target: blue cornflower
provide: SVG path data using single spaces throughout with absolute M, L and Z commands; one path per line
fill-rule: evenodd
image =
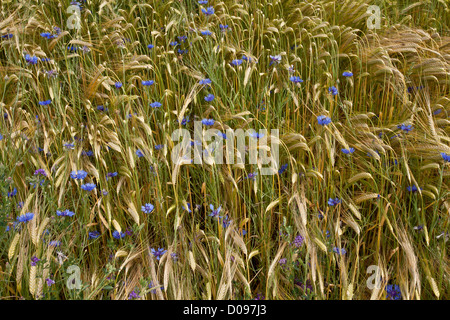
M 163 148 L 165 146 L 163 144 L 159 144 L 155 146 L 155 150 L 159 150 Z
M 188 50 L 187 49 L 183 50 L 182 49 L 178 49 L 177 52 L 181 55 L 182 55 L 188 52 Z
M 406 132 L 408 132 L 412 130 L 413 129 L 412 125 L 408 125 L 403 124 L 399 125 L 397 127 L 402 130 Z
M 154 102 L 149 105 L 153 108 L 158 108 L 162 106 L 163 105 L 159 102 Z
M 258 139 L 262 138 L 264 135 L 263 133 L 253 132 L 249 134 L 250 137 Z
M 108 180 L 108 179 L 116 176 L 119 174 L 116 172 L 109 172 L 111 173 L 107 173 L 106 180 Z
M 154 47 L 154 45 L 152 44 L 150 44 L 146 47 L 149 49 L 153 49 Z
M 14 191 L 8 192 L 8 197 L 12 197 L 16 195 L 17 193 L 17 189 L 15 188 L 12 190 Z
M 207 4 L 208 2 L 208 0 L 199 0 L 198 3 L 201 4 Z
M 77 171 L 73 171 L 70 173 L 70 177 L 73 179 L 83 180 L 87 176 L 87 172 L 83 170 L 79 170 Z
M 147 81 L 142 81 L 142 85 L 146 86 L 150 86 L 154 84 L 154 80 L 149 80 Z
M 252 62 L 252 58 L 250 57 L 246 57 L 248 56 L 243 55 L 241 59 L 245 61 L 247 61 L 251 63 Z
M 204 100 L 208 102 L 209 102 L 213 101 L 215 97 L 214 96 L 213 94 L 208 94 L 208 95 L 204 97 Z
M 354 75 L 353 74 L 352 72 L 343 72 L 343 74 L 342 75 L 346 77 L 350 77 Z
M 179 36 L 177 37 L 179 41 L 184 42 L 187 38 L 187 36 L 185 35 L 181 36 Z
M 336 197 L 335 199 L 329 198 L 328 203 L 331 207 L 332 206 L 336 205 L 342 202 L 341 201 L 340 199 Z
M 140 157 L 144 157 L 144 155 L 142 151 L 141 150 L 137 150 L 136 153 L 137 156 Z
M 280 169 L 278 171 L 279 174 L 282 174 L 286 169 L 287 171 L 288 165 L 289 164 L 286 164 L 282 165 Z
M 49 32 L 43 32 L 45 33 L 41 33 L 40 36 L 44 38 L 51 39 L 56 37 L 56 36 Z
M 37 64 L 38 60 L 39 59 L 35 56 L 31 56 L 28 54 L 26 54 L 25 59 L 28 64 Z
M 67 149 L 72 149 L 72 151 L 75 147 L 75 143 L 65 143 L 63 146 Z
M 215 11 L 213 7 L 209 7 L 205 9 L 202 8 L 201 10 L 204 14 L 208 16 L 214 14 Z
M 338 93 L 338 89 L 334 86 L 328 88 L 328 92 L 332 94 L 334 96 L 336 96 Z
M 236 59 L 232 61 L 231 64 L 231 65 L 236 66 L 238 66 L 242 64 L 243 62 L 243 60 L 241 59 Z
M 221 206 L 220 206 L 216 209 L 214 209 L 214 207 L 211 203 L 210 206 L 209 206 L 212 212 L 208 215 L 214 218 L 220 218 L 219 214 L 221 210 Z
M 38 102 L 38 104 L 43 106 L 48 105 L 52 102 L 51 101 L 49 98 L 49 100 L 41 101 Z
M 222 222 L 222 226 L 225 230 L 232 222 L 232 221 L 228 216 L 227 214 L 224 218 L 223 216 Z
M 120 82 L 116 82 L 115 85 L 116 88 L 118 89 L 122 87 L 122 83 Z
M 209 36 L 213 33 L 212 32 L 208 30 L 203 30 L 205 31 L 201 31 L 200 33 L 205 36 Z
M 176 41 L 171 42 L 169 43 L 171 47 L 172 46 L 177 46 L 178 44 L 178 42 Z
M 269 65 L 275 64 L 273 63 L 279 64 L 281 61 L 282 60 L 281 55 L 277 55 L 273 56 L 271 55 L 269 56 L 271 61 Z
M 78 48 L 72 45 L 70 46 L 69 46 L 66 48 L 70 51 L 77 51 Z
M 116 239 L 120 239 L 124 237 L 125 237 L 125 233 L 117 231 L 118 230 L 115 230 L 112 235 L 114 235 L 112 236 Z
M 184 117 L 181 122 L 181 125 L 186 125 L 188 121 L 189 122 L 190 121 L 188 117 Z
M 408 186 L 407 189 L 409 192 L 417 192 L 418 190 L 417 186 L 415 185 L 411 185 L 413 186 Z M 422 188 L 419 189 L 422 190 Z
M 450 155 L 445 153 L 440 153 L 444 161 L 449 162 L 450 162 Z
M 433 115 L 437 115 L 441 113 L 442 111 L 442 109 L 440 108 L 436 110 L 433 112 Z
M 30 213 L 25 213 L 25 214 L 18 217 L 16 218 L 17 222 L 25 222 L 23 223 L 30 221 L 34 218 L 34 213 L 32 213 L 28 212 Z
M 289 78 L 291 82 L 296 83 L 301 83 L 304 81 L 298 76 L 292 76 Z
M 214 124 L 215 120 L 213 119 L 202 119 L 202 124 L 208 126 L 212 126 Z
M 149 214 L 150 213 L 154 210 L 154 205 L 153 205 L 150 203 L 146 203 L 145 205 L 141 207 L 141 210 L 145 213 Z
M 97 239 L 100 235 L 101 234 L 97 231 L 93 231 L 88 233 L 89 235 L 89 239 Z
M 354 148 L 351 148 L 347 149 L 341 149 L 341 151 L 345 154 L 350 154 L 354 152 L 355 150 Z
M 156 250 L 153 248 L 151 248 L 151 252 L 156 259 L 159 260 L 160 260 L 160 258 L 168 251 L 163 249 L 165 248 L 159 248 Z
M 248 179 L 255 180 L 257 175 L 259 174 L 256 172 L 252 172 L 254 173 L 250 173 L 243 179 Z
M 9 34 L 2 35 L 1 38 L 4 39 L 10 39 L 14 36 L 13 35 L 12 33 L 7 33 Z
M 3 136 L 4 135 L 0 134 L 0 142 L 3 138 Z
M 83 150 L 81 154 L 81 155 L 90 157 L 93 156 L 94 152 L 93 154 L 93 151 L 90 150 L 86 151 Z
M 207 85 L 211 84 L 212 81 L 208 78 L 204 79 L 203 79 L 199 81 L 199 84 L 202 85 Z
M 75 213 L 71 211 L 66 209 L 67 210 L 62 211 L 58 210 L 56 212 L 57 216 L 66 216 L 73 217 L 71 216 L 75 215 Z
M 89 183 L 81 185 L 81 188 L 86 191 L 90 191 L 89 192 L 96 188 L 96 185 L 92 183 Z
M 219 24 L 219 26 L 222 31 L 226 31 L 227 28 L 228 30 L 228 25 L 225 25 Z
M 386 298 L 390 300 L 401 300 L 402 297 L 400 287 L 397 285 L 387 285 L 386 288 L 386 294 L 387 292 Z
M 97 110 L 104 112 L 104 111 L 108 111 L 107 107 L 106 110 L 103 105 L 99 105 L 98 107 L 97 105 Z
M 187 207 L 186 209 L 183 205 L 182 208 L 183 209 L 189 212 L 190 214 L 192 212 L 191 208 L 191 204 L 189 203 L 187 203 Z
M 343 248 L 342 247 L 340 251 L 338 247 L 335 247 L 332 249 L 333 251 L 334 252 L 342 255 L 347 253 L 347 251 Z
M 317 117 L 318 123 L 321 125 L 329 125 L 327 124 L 331 123 L 331 119 L 330 118 L 323 115 L 321 115 Z

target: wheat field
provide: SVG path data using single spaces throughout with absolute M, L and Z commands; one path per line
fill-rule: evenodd
M 187 0 L 89 0 L 76 2 L 49 0 L 8 0 L 0 3 L 0 299 L 72 300 L 210 300 L 445 300 L 450 298 L 449 233 L 450 201 L 450 3 L 445 0 L 370 1 L 366 0 L 251 1 Z M 278 130 L 279 135 L 252 135 L 240 154 L 247 160 L 254 142 L 266 140 L 279 145 L 277 167 L 272 175 L 261 174 L 262 163 L 173 162 L 177 143 L 172 134 L 179 128 L 194 133 L 194 123 L 200 123 L 202 130 Z M 379 27 L 369 27 L 374 18 L 369 6 L 379 7 Z M 205 148 L 206 142 L 192 139 L 189 144 Z M 273 159 L 275 149 L 266 148 Z M 220 139 L 231 141 L 228 133 Z

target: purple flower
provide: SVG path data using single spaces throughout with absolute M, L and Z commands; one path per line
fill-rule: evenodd
M 293 245 L 298 248 L 301 246 L 302 246 L 304 239 L 301 235 L 297 235 L 299 236 L 296 236 L 292 243 L 292 245 Z
M 407 189 L 409 192 L 417 192 L 418 190 L 417 186 L 415 185 L 411 185 L 413 186 L 408 186 Z M 419 189 L 422 190 L 422 188 Z
M 159 248 L 156 250 L 153 248 L 151 248 L 151 252 L 156 259 L 159 260 L 160 260 L 160 258 L 168 251 L 163 249 L 165 248 Z
M 120 82 L 116 82 L 115 85 L 116 88 L 118 89 L 122 87 L 122 83 Z
M 204 100 L 208 102 L 209 102 L 213 101 L 215 97 L 214 96 L 213 94 L 207 94 L 209 95 L 205 96 Z
M 59 247 L 61 243 L 60 241 L 50 241 L 48 245 L 48 246 L 55 247 Z
M 212 32 L 208 30 L 203 30 L 205 31 L 201 31 L 200 33 L 205 36 L 209 36 L 213 33 Z
M 221 210 L 221 206 L 220 206 L 216 209 L 214 209 L 214 207 L 211 203 L 210 206 L 209 206 L 212 212 L 208 215 L 214 218 L 220 218 L 219 214 Z
M 36 266 L 37 262 L 38 262 L 41 260 L 39 259 L 35 256 L 34 255 L 31 259 L 31 264 L 32 266 Z
M 343 72 L 343 74 L 342 75 L 346 77 L 350 77 L 353 76 L 353 73 L 349 72 Z
M 51 280 L 53 279 L 47 278 L 46 277 L 46 282 L 48 287 L 49 287 L 54 284 L 55 284 L 55 281 Z
M 150 44 L 146 47 L 151 50 L 152 49 L 154 48 L 154 45 L 152 44 Z
M 139 293 L 137 293 L 133 290 L 129 295 L 128 299 L 130 300 L 133 299 L 137 299 L 142 298 L 137 294 Z
M 252 172 L 254 173 L 250 173 L 243 179 L 248 179 L 255 180 L 258 173 L 256 172 Z
M 386 298 L 390 300 L 401 300 L 402 297 L 400 287 L 397 285 L 387 285 L 386 288 L 386 294 L 387 292 Z
M 37 169 L 34 173 L 34 175 L 38 175 L 40 174 L 45 177 L 47 176 L 47 175 L 44 169 Z

